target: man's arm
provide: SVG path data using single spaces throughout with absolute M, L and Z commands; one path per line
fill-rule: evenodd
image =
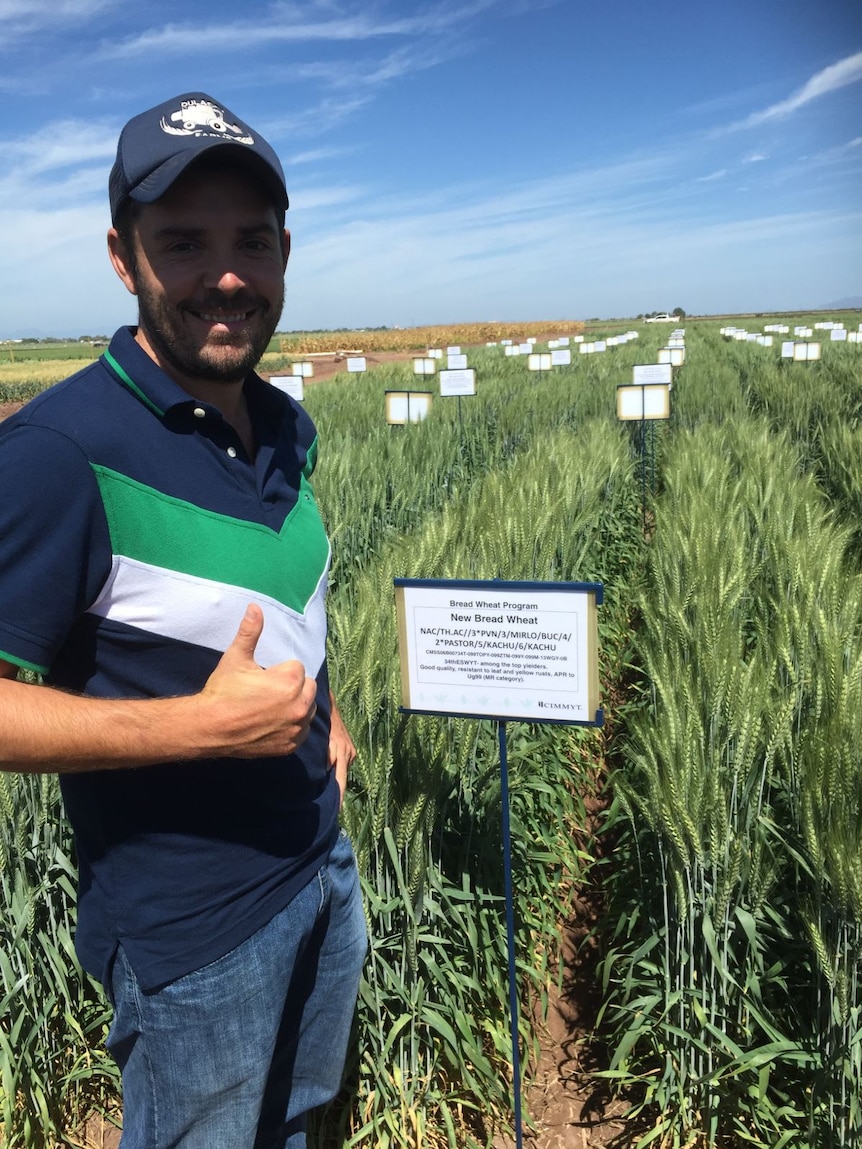
M 254 651 L 264 623 L 261 607 L 250 604 L 237 633 L 202 690 L 197 695 L 175 698 L 134 700 L 107 700 L 90 698 L 16 681 L 18 667 L 0 660 L 0 769 L 7 771 L 71 773 L 101 769 L 119 769 L 206 757 L 232 757 L 251 758 L 292 753 L 304 741 L 315 712 L 316 681 L 305 676 L 303 664 L 291 660 L 263 670 L 254 660 Z

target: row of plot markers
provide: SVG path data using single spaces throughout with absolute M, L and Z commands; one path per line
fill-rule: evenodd
M 794 340 L 781 339 L 781 358 L 797 361 L 812 361 L 821 359 L 821 341 L 811 341 L 815 330 L 829 334 L 829 341 L 833 343 L 846 343 L 862 345 L 862 322 L 857 331 L 848 330 L 841 321 L 818 321 L 813 326 L 795 325 L 793 329 Z M 743 328 L 734 326 L 722 327 L 719 331 L 726 341 L 746 342 L 768 347 L 773 346 L 775 335 L 790 335 L 790 325 L 786 323 L 764 325 L 762 333 L 750 332 Z

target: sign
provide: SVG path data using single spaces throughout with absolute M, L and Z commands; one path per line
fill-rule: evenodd
M 617 417 L 621 420 L 661 420 L 670 418 L 670 393 L 671 385 L 667 383 L 647 383 L 643 384 L 622 384 L 617 386 Z
M 359 357 L 348 357 L 346 363 L 348 372 L 357 373 L 365 372 L 366 368 L 366 358 L 363 356 Z
M 461 370 L 467 368 L 467 355 L 459 352 L 452 352 L 450 351 L 447 356 L 447 367 L 451 370 Z
M 439 375 L 440 395 L 447 396 L 474 395 L 476 391 L 476 376 L 475 369 L 459 369 L 457 370 L 441 370 Z
M 412 359 L 413 367 L 413 373 L 417 375 L 432 375 L 436 373 L 436 359 L 432 357 L 417 357 Z
M 571 364 L 571 350 L 567 348 L 554 349 L 551 353 L 551 362 L 553 366 L 566 366 Z
M 533 353 L 528 355 L 528 369 L 531 371 L 543 371 L 550 370 L 552 363 L 552 355 L 549 353 Z
M 684 363 L 685 353 L 684 348 L 665 348 L 658 351 L 658 364 L 670 364 L 674 366 L 680 366 Z
M 794 343 L 793 356 L 794 361 L 806 361 L 819 360 L 821 357 L 821 346 L 819 342 L 814 342 L 810 343 Z
M 388 424 L 397 425 L 420 422 L 426 418 L 430 409 L 432 397 L 432 392 L 390 391 L 385 392 L 386 418 Z
M 292 375 L 303 378 L 309 378 L 314 376 L 314 364 L 308 361 L 296 362 L 292 364 Z
M 298 401 L 303 401 L 304 395 L 303 381 L 301 377 L 287 376 L 271 376 L 269 381 L 271 385 Z
M 459 355 L 461 354 L 461 350 L 460 346 L 453 345 L 446 348 L 448 356 Z
M 672 384 L 672 367 L 670 363 L 656 363 L 658 364 L 637 365 L 633 366 L 633 384 Z
M 603 717 L 599 704 L 597 607 L 602 601 L 602 584 L 394 579 L 404 711 L 482 718 L 602 725 Z

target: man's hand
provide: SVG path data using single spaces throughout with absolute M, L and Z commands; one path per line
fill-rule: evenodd
M 335 769 L 336 777 L 340 791 L 340 806 L 343 802 L 347 783 L 348 771 L 356 756 L 356 748 L 337 708 L 334 697 L 330 691 L 331 717 L 331 725 L 329 745 L 329 756 L 330 766 Z
M 199 694 L 167 698 L 122 700 L 92 698 L 16 681 L 17 666 L 0 660 L 0 771 L 73 773 L 134 767 L 213 757 L 252 758 L 292 754 L 303 742 L 316 711 L 317 682 L 306 676 L 302 663 L 291 660 L 263 670 L 253 658 L 263 626 L 262 608 L 253 604 L 248 607 L 236 635 Z M 335 752 L 346 778 L 346 765 L 352 758 L 352 744 L 346 734 L 335 740 L 343 747 Z
M 250 603 L 234 639 L 222 656 L 199 696 L 200 701 L 211 703 L 213 720 L 211 752 L 229 756 L 248 758 L 291 754 L 303 743 L 316 710 L 317 681 L 306 676 L 304 667 L 299 661 L 290 660 L 265 669 L 254 662 L 255 649 L 263 628 L 263 612 L 258 605 Z

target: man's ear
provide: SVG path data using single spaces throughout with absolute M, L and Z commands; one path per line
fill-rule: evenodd
M 291 241 L 290 233 L 288 229 L 284 229 L 282 239 L 283 261 L 285 269 L 287 265 L 290 253 Z
M 137 291 L 134 270 L 134 261 L 129 252 L 126 245 L 115 228 L 111 227 L 107 234 L 107 241 L 110 261 L 116 273 L 131 294 L 137 295 Z

